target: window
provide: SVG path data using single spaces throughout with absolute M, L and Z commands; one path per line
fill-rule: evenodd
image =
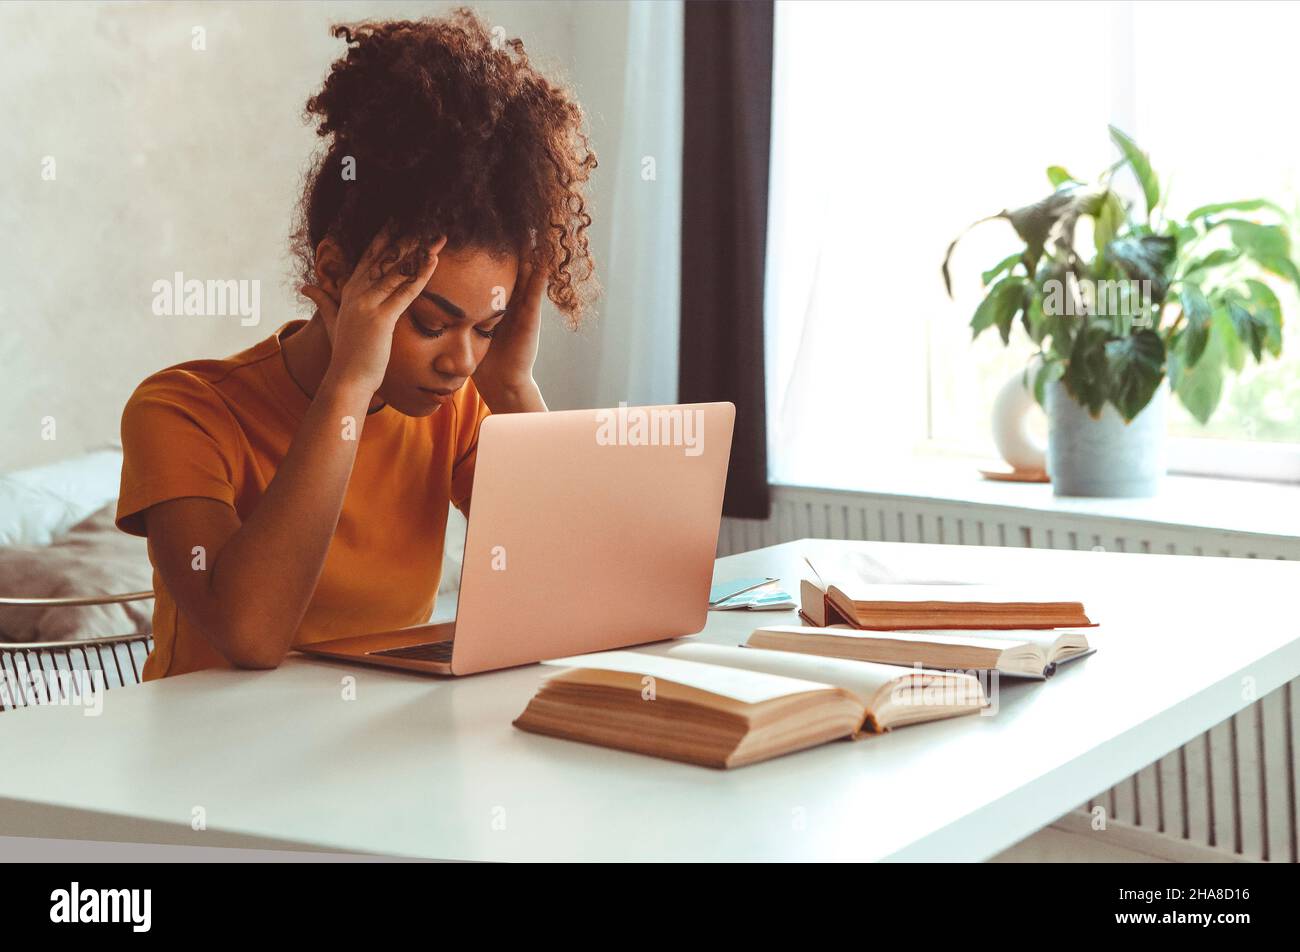
M 766 319 L 770 465 L 774 482 L 852 486 L 875 467 L 923 452 L 993 456 L 989 419 L 995 394 L 1033 350 L 1021 333 L 1008 348 L 990 331 L 972 344 L 968 322 L 981 296 L 979 273 L 1018 247 L 1009 224 L 985 224 L 962 240 L 953 261 L 955 302 L 944 291 L 939 268 L 949 242 L 979 217 L 1041 198 L 1051 189 L 1044 170 L 1055 163 L 1089 179 L 1115 160 L 1106 127 L 1111 122 L 1133 134 L 1171 189 L 1169 209 L 1174 215 L 1206 202 L 1267 196 L 1292 209 L 1300 192 L 1300 125 L 1290 120 L 1291 41 L 1300 31 L 1300 6 L 1265 4 L 784 2 L 777 5 Z M 1287 317 L 1282 358 L 1230 378 L 1216 416 L 1203 428 L 1173 399 L 1170 423 L 1174 467 L 1291 479 L 1300 453 L 1300 303 L 1290 286 L 1276 284 Z

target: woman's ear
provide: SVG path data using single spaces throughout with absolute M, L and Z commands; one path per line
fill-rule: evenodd
M 333 238 L 327 237 L 320 242 L 315 251 L 315 260 L 316 284 L 336 301 L 340 299 L 342 286 L 349 278 L 351 269 L 348 264 L 341 248 Z

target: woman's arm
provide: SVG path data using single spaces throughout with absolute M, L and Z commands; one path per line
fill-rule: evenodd
M 330 365 L 279 467 L 253 512 L 242 524 L 233 508 L 217 500 L 189 497 L 158 504 L 145 511 L 146 529 L 156 565 L 180 609 L 230 662 L 240 667 L 265 668 L 277 666 L 287 652 L 314 593 L 339 518 L 370 401 L 382 383 L 390 355 L 394 324 L 433 274 L 441 244 L 433 246 L 414 277 L 403 277 L 396 266 L 382 276 L 374 266 L 387 241 L 386 231 L 375 239 L 343 288 L 339 308 L 321 307 L 332 346 Z M 398 247 L 403 257 L 413 250 L 409 244 Z
M 547 407 L 532 374 L 539 348 L 540 332 L 540 303 L 547 284 L 546 274 L 533 268 L 527 261 L 526 256 L 521 255 L 521 270 L 505 316 L 498 325 L 491 347 L 472 375 L 475 386 L 492 413 L 531 412 L 546 412 Z
M 546 412 L 548 408 L 537 384 L 530 379 L 525 383 L 517 386 L 495 389 L 488 393 L 480 392 L 492 413 L 537 412 Z
M 540 302 L 546 286 L 546 275 L 526 263 L 526 255 L 521 255 L 521 270 L 507 314 L 500 323 L 490 349 L 473 374 L 476 388 L 493 414 L 521 412 L 547 412 L 548 408 L 532 375 L 540 340 Z M 467 497 L 460 506 L 462 513 L 469 516 L 472 497 Z
M 344 417 L 354 418 L 358 441 L 372 394 L 334 384 L 320 389 L 302 421 L 287 454 L 249 518 L 242 524 L 234 510 L 223 502 L 194 496 L 153 505 L 145 514 L 146 527 L 156 566 L 179 607 L 221 654 L 238 667 L 268 668 L 277 666 L 287 652 L 316 587 L 337 524 L 356 454 L 357 440 L 340 438 Z

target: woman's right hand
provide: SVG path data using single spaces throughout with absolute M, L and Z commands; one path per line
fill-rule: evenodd
M 390 264 L 386 274 L 380 274 L 380 263 L 391 242 L 391 229 L 386 226 L 374 238 L 342 287 L 338 303 L 319 286 L 305 285 L 299 290 L 317 305 L 332 347 L 331 360 L 325 377 L 337 386 L 357 389 L 372 395 L 381 387 L 388 365 L 396 322 L 423 290 L 438 265 L 438 256 L 448 240 L 443 236 L 422 255 L 415 238 L 397 243 L 398 260 Z M 402 263 L 413 256 L 417 259 L 414 276 L 403 274 Z

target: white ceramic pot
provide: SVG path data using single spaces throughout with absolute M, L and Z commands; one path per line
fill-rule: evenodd
M 1166 470 L 1166 432 L 1169 389 L 1167 379 L 1161 383 L 1148 405 L 1128 424 L 1108 401 L 1097 420 L 1085 408 L 1074 400 L 1060 381 L 1048 383 L 1045 394 L 1048 428 L 1047 467 L 1056 495 L 1123 498 L 1152 496 L 1157 493 Z
M 1042 363 L 1034 357 L 1025 371 L 1013 374 L 1005 383 L 995 398 L 992 417 L 992 436 L 999 454 L 1016 473 L 1042 472 L 1045 467 L 1046 446 L 1040 436 L 1036 436 L 1030 425 L 1034 416 L 1041 412 L 1032 391 L 1032 383 Z

